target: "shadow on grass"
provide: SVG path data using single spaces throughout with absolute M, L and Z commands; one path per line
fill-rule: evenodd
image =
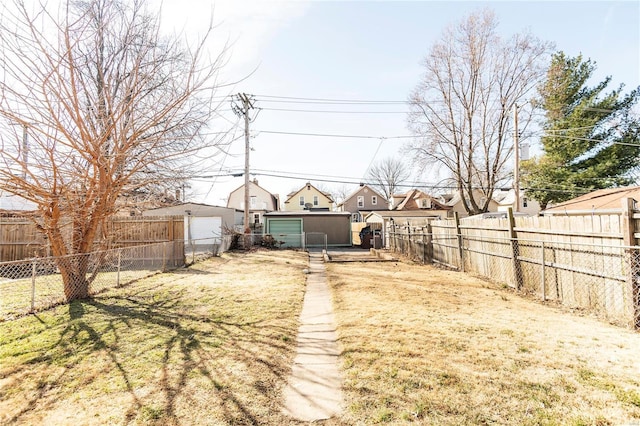
M 197 398 L 210 398 L 205 405 L 215 406 L 216 418 L 230 424 L 258 424 L 257 405 L 250 402 L 258 393 L 258 405 L 278 407 L 278 384 L 284 384 L 289 371 L 295 343 L 295 328 L 275 325 L 279 319 L 247 321 L 236 315 L 221 315 L 221 319 L 195 313 L 186 305 L 180 290 L 161 293 L 140 293 L 75 301 L 68 305 L 68 322 L 52 330 L 59 338 L 46 347 L 40 347 L 29 352 L 30 359 L 12 371 L 5 371 L 3 375 L 28 376 L 34 367 L 44 370 L 63 363 L 64 368 L 37 385 L 36 393 L 30 393 L 20 410 L 2 421 L 9 423 L 20 423 L 22 418 L 32 410 L 47 410 L 71 395 L 65 391 L 50 392 L 51 390 L 71 387 L 68 376 L 77 368 L 85 368 L 99 358 L 106 366 L 100 374 L 120 378 L 131 401 L 120 421 L 149 420 L 169 424 L 181 423 L 185 403 L 193 400 L 194 385 L 190 381 L 194 375 L 208 381 L 210 392 L 200 391 Z M 157 350 L 158 356 L 144 362 L 134 361 L 143 351 Z M 92 383 L 101 376 L 82 378 L 83 383 Z M 86 374 L 76 370 L 73 375 Z M 238 365 L 237 371 L 229 363 Z

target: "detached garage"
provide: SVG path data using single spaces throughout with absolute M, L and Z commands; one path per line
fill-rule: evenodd
M 178 205 L 148 210 L 143 212 L 143 216 L 164 216 L 168 215 L 172 216 L 177 215 L 184 216 L 184 225 L 185 247 L 198 250 L 205 249 L 211 249 L 212 246 L 217 246 L 221 244 L 223 239 L 225 229 L 233 229 L 235 221 L 235 209 L 210 205 L 193 203 L 187 203 Z
M 350 212 L 313 211 L 268 212 L 264 216 L 264 234 L 270 234 L 279 241 L 284 241 L 283 247 L 298 248 L 334 246 L 352 246 L 351 233 Z

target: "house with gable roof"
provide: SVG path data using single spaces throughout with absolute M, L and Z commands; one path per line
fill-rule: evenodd
M 438 198 L 439 202 L 449 207 L 448 217 L 454 217 L 455 212 L 459 213 L 459 217 L 465 217 L 469 216 L 465 209 L 462 197 L 459 191 L 456 191 L 452 193 L 442 195 Z M 497 212 L 499 205 L 497 201 L 492 198 L 489 202 L 488 208 L 488 212 Z M 474 197 L 482 202 L 484 197 L 479 189 L 474 189 Z
M 439 216 L 443 218 L 446 218 L 451 208 L 437 198 L 423 192 L 417 189 L 413 189 L 403 194 L 393 194 L 391 202 L 391 211 L 409 211 L 416 212 L 416 216 Z M 417 212 L 423 212 L 418 214 Z
M 288 198 L 284 203 L 284 211 L 302 211 L 306 210 L 313 211 L 331 211 L 334 203 L 332 196 L 318 189 L 309 182 L 307 182 L 303 187 L 288 194 Z
M 351 212 L 351 222 L 363 222 L 366 215 L 372 211 L 389 210 L 388 201 L 378 192 L 369 186 L 362 183 L 359 188 L 350 195 L 341 203 L 337 207 L 338 211 Z
M 436 198 L 417 189 L 412 189 L 405 193 L 393 194 L 390 204 L 391 208 L 383 211 L 372 211 L 364 217 L 368 225 L 377 224 L 381 228 L 382 245 L 388 247 L 389 235 L 390 229 L 396 226 L 424 226 L 429 220 L 442 219 L 448 217 L 448 213 L 451 208 L 440 201 Z
M 249 227 L 253 229 L 260 228 L 264 220 L 263 215 L 269 212 L 279 211 L 279 200 L 278 196 L 271 193 L 257 184 L 259 182 L 255 179 L 249 182 L 249 194 L 250 198 L 249 213 Z M 226 207 L 244 212 L 244 184 L 229 194 Z M 241 223 L 236 223 L 236 225 L 244 225 Z

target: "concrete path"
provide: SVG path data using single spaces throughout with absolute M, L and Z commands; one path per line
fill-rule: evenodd
M 331 418 L 339 414 L 342 408 L 342 379 L 338 363 L 339 350 L 329 288 L 326 281 L 323 254 L 319 251 L 310 251 L 310 273 L 307 277 L 307 286 L 300 319 L 297 353 L 289 380 L 284 392 L 284 413 L 297 420 L 309 422 Z

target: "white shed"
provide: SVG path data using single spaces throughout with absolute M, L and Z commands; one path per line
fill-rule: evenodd
M 191 247 L 192 245 L 197 249 L 207 249 L 214 245 L 219 245 L 222 241 L 226 229 L 233 229 L 236 218 L 236 210 L 231 208 L 194 203 L 186 203 L 178 205 L 147 210 L 143 212 L 143 216 L 167 216 L 180 215 L 184 216 L 184 225 L 185 247 Z

